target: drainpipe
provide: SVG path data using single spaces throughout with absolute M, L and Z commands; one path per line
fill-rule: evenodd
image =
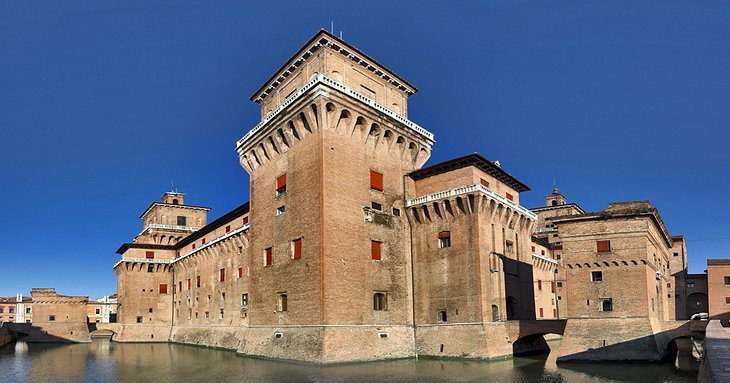
M 559 302 L 557 294 L 558 289 L 557 284 L 557 275 L 558 269 L 556 265 L 553 273 L 554 277 L 553 286 L 553 290 L 555 302 L 556 310 L 556 319 L 559 320 L 560 318 L 559 313 L 560 315 L 559 308 Z
M 175 307 L 174 303 L 175 301 L 175 297 L 177 293 L 176 288 L 175 272 L 174 268 L 171 263 L 170 266 L 172 273 L 172 282 L 173 292 L 171 295 L 172 300 L 171 309 L 171 321 L 170 330 L 168 336 L 168 342 L 172 340 L 172 334 L 174 323 L 174 319 Z

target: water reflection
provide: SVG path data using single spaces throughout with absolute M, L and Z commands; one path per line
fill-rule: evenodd
M 176 382 L 360 382 L 512 382 L 516 383 L 529 382 L 695 382 L 696 376 L 679 374 L 671 364 L 650 365 L 584 364 L 556 365 L 555 354 L 518 358 L 493 362 L 424 359 L 339 365 L 322 367 L 298 363 L 238 357 L 232 352 L 172 344 L 121 344 L 99 339 L 90 344 L 57 345 L 20 343 L 0 349 L 0 372 L 3 382 Z

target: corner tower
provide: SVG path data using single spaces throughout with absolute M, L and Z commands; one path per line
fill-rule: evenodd
M 434 135 L 407 119 L 407 98 L 417 91 L 411 84 L 355 48 L 326 31 L 319 31 L 250 98 L 261 105 L 261 122 L 238 141 L 237 148 L 241 164 L 251 177 L 251 285 L 255 287 L 249 321 L 268 340 L 281 325 L 309 325 L 296 338 L 292 337 L 286 347 L 317 348 L 311 359 L 322 362 L 404 356 L 415 353 L 413 345 L 410 257 L 405 218 L 401 214 L 405 206 L 405 175 L 421 167 L 430 156 Z M 245 353 L 276 356 L 284 347 L 272 341 Z M 351 355 L 358 348 L 358 358 Z

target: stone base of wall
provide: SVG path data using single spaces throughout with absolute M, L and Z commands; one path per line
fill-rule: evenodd
M 170 339 L 170 333 L 171 327 L 168 325 L 133 324 L 132 324 L 121 324 L 116 334 L 112 336 L 112 341 L 123 342 L 168 342 Z
M 68 342 L 87 343 L 92 342 L 88 330 L 88 325 L 86 322 L 80 323 L 56 323 L 50 322 L 48 323 L 33 323 L 29 328 L 29 333 L 27 337 L 23 338 L 24 341 L 30 343 L 63 343 Z
M 566 326 L 564 336 L 558 351 L 558 361 L 660 361 L 666 353 L 666 346 L 662 340 L 661 327 L 659 323 L 653 323 L 649 318 L 602 318 L 600 319 L 568 319 Z
M 502 322 L 471 324 L 453 324 L 418 326 L 417 330 L 417 351 L 418 355 L 437 357 L 447 357 L 493 359 L 512 357 L 513 345 L 509 338 L 506 324 Z
M 302 361 L 317 363 L 332 363 L 377 360 L 414 357 L 412 328 L 405 326 L 394 327 L 348 326 L 306 326 L 270 327 L 214 326 L 202 328 L 197 326 L 176 326 L 173 330 L 172 341 L 181 343 L 234 350 L 241 355 Z

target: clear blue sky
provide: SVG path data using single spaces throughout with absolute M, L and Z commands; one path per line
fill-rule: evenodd
M 368 1 L 346 6 L 344 1 L 296 1 L 276 7 L 265 2 L 229 1 L 20 1 L 0 0 L 0 125 L 3 147 L 0 151 L 0 197 L 3 207 L 0 222 L 0 296 L 28 293 L 31 287 L 55 287 L 62 293 L 97 297 L 116 292 L 116 279 L 111 267 L 120 257 L 113 252 L 143 229 L 138 215 L 174 183 L 191 204 L 211 206 L 211 220 L 248 200 L 248 176 L 238 163 L 234 142 L 258 122 L 258 107 L 247 98 L 314 33 L 334 20 L 336 31 L 344 30 L 344 39 L 395 71 L 421 90 L 410 99 L 410 118 L 437 135 L 430 164 L 473 152 L 501 161 L 504 168 L 534 189 L 521 195 L 524 206 L 541 206 L 555 179 L 561 191 L 588 211 L 599 211 L 612 201 L 648 199 L 658 208 L 671 233 L 688 236 L 691 272 L 703 272 L 707 257 L 728 257 L 730 141 L 730 3 L 726 1 L 598 1 L 594 0 L 516 1 Z

